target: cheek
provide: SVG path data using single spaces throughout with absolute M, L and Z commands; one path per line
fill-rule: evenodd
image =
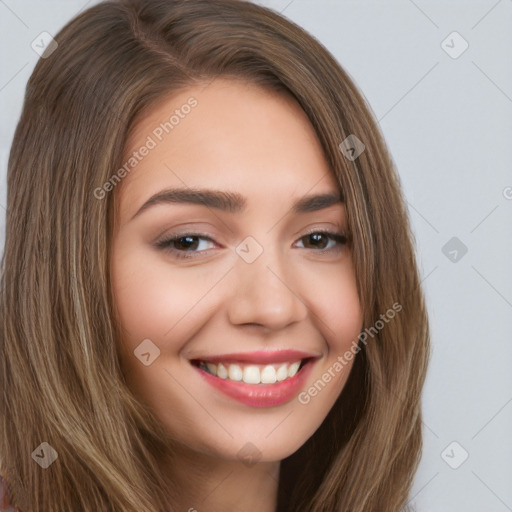
M 180 331 L 191 322 L 183 322 L 183 318 L 192 316 L 194 307 L 208 290 L 208 280 L 198 272 L 173 272 L 162 258 L 138 255 L 136 250 L 122 257 L 113 258 L 112 279 L 116 305 L 121 325 L 126 339 L 132 350 L 142 339 L 149 338 L 159 344 L 171 338 L 179 340 L 184 334 Z
M 340 266 L 336 272 L 326 270 L 324 274 L 317 275 L 315 300 L 311 303 L 317 328 L 324 340 L 324 356 L 313 375 L 309 386 L 299 398 L 300 403 L 307 406 L 309 411 L 322 419 L 331 408 L 343 389 L 353 366 L 359 336 L 362 327 L 363 315 L 354 272 L 349 260 L 346 265 Z M 322 294 L 317 287 L 322 284 Z
M 315 312 L 319 319 L 318 328 L 323 335 L 330 355 L 339 355 L 346 351 L 355 339 L 356 343 L 362 327 L 363 315 L 357 288 L 356 278 L 351 264 L 347 262 L 334 276 L 332 272 L 326 272 L 318 277 L 317 283 L 323 283 L 321 290 L 317 287 L 317 291 L 315 295 Z
M 179 386 L 166 370 L 179 379 L 183 368 L 176 356 L 190 335 L 191 325 L 190 320 L 193 316 L 194 310 L 190 308 L 204 293 L 205 281 L 191 282 L 191 275 L 185 276 L 177 272 L 172 272 L 162 259 L 126 247 L 122 252 L 113 250 L 111 276 L 117 312 L 122 334 L 119 350 L 123 372 L 131 390 L 143 401 L 152 406 L 163 418 L 170 408 L 186 423 L 187 419 L 186 409 L 179 397 L 165 391 Z M 133 352 L 148 338 L 157 348 L 145 341 L 152 362 L 146 366 Z

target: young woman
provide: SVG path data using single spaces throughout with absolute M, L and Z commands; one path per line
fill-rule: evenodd
M 429 351 L 428 324 L 404 202 L 390 156 L 360 93 L 328 51 L 302 29 L 270 10 L 238 0 L 123 0 L 100 3 L 79 15 L 58 34 L 30 78 L 9 161 L 7 227 L 1 286 L 1 371 L 0 468 L 11 503 L 22 512 L 106 511 L 387 512 L 404 510 L 421 449 L 421 394 Z

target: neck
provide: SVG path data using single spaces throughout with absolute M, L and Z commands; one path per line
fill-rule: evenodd
M 163 463 L 163 469 L 171 482 L 172 488 L 177 489 L 179 494 L 173 500 L 174 506 L 173 510 L 180 512 L 276 512 L 280 462 L 260 462 L 250 465 L 238 460 L 225 460 L 194 451 L 182 445 L 178 445 L 173 451 L 172 463 Z

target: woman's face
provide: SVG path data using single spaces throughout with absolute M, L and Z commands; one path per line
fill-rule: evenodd
M 129 140 L 126 155 L 128 171 L 115 192 L 119 195 L 111 267 L 116 306 L 123 334 L 120 348 L 122 365 L 128 384 L 141 400 L 149 404 L 177 441 L 197 452 L 226 459 L 281 460 L 296 451 L 320 426 L 345 384 L 353 361 L 342 358 L 360 332 L 362 317 L 350 248 L 343 240 L 347 227 L 345 207 L 339 200 L 339 191 L 311 125 L 296 101 L 235 80 L 217 79 L 207 86 L 190 88 L 159 105 L 138 123 Z

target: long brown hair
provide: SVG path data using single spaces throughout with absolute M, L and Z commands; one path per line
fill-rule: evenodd
M 118 334 L 108 269 L 115 193 L 100 199 L 93 192 L 104 185 L 121 165 L 126 141 L 137 120 L 160 99 L 193 84 L 205 83 L 218 76 L 243 79 L 293 96 L 307 114 L 343 194 L 352 241 L 358 289 L 364 313 L 362 332 L 372 333 L 369 339 L 362 337 L 348 382 L 323 424 L 299 450 L 281 463 L 277 511 L 395 512 L 404 509 L 421 451 L 421 395 L 430 347 L 427 316 L 419 280 L 410 228 L 397 174 L 376 123 L 356 86 L 327 50 L 301 28 L 271 10 L 240 0 L 123 0 L 103 2 L 78 15 L 55 36 L 58 47 L 40 59 L 28 83 L 21 117 L 16 131 L 8 165 L 8 192 L 6 242 L 2 263 L 0 310 L 0 385 L 2 392 L 0 427 L 0 469 L 12 486 L 14 499 L 24 512 L 105 511 L 148 512 L 170 510 L 170 492 L 158 470 L 157 453 L 169 446 L 168 435 L 149 409 L 136 400 L 124 382 L 116 348 Z M 43 471 L 30 455 L 43 442 L 48 442 L 58 454 L 58 461 Z M 357 158 L 350 158 L 339 146 L 350 135 L 355 135 L 366 147 Z M 395 303 L 401 311 L 380 330 L 374 326 Z

